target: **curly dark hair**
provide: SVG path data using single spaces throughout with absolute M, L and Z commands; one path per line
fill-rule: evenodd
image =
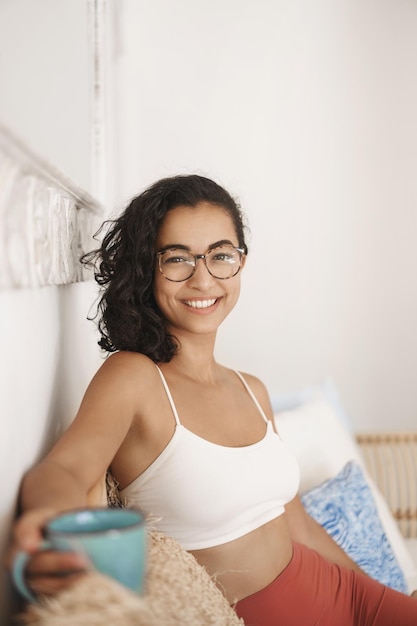
M 197 175 L 187 175 L 161 179 L 134 198 L 118 218 L 105 221 L 96 235 L 107 229 L 99 248 L 82 256 L 81 263 L 94 269 L 95 280 L 101 287 L 96 313 L 92 319 L 96 319 L 101 338 L 98 343 L 103 350 L 112 352 L 120 350 L 138 352 L 146 355 L 156 362 L 169 362 L 178 350 L 178 342 L 167 330 L 165 321 L 156 304 L 153 293 L 153 282 L 155 267 L 155 243 L 159 229 L 167 213 L 180 205 L 195 207 L 200 202 L 207 201 L 224 209 L 232 219 L 240 246 L 247 253 L 244 219 L 239 205 L 225 189 L 210 179 Z

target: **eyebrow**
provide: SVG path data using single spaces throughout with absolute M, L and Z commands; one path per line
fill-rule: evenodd
M 185 250 L 191 252 L 191 248 L 182 244 L 168 244 L 157 251 L 160 252 L 164 252 L 168 250 L 178 249 L 181 250 Z M 214 249 L 223 245 L 229 245 L 235 247 L 235 245 L 229 240 L 223 239 L 209 245 L 207 251 Z

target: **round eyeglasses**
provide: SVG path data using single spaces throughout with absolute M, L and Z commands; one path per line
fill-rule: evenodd
M 231 278 L 239 272 L 242 264 L 242 260 L 245 250 L 231 245 L 223 245 L 210 249 L 203 254 L 194 255 L 186 249 L 178 248 L 171 248 L 157 252 L 156 257 L 158 261 L 158 266 L 160 271 L 166 279 L 175 282 L 181 282 L 191 278 L 196 269 L 198 258 L 203 260 L 210 275 L 215 278 L 223 280 Z

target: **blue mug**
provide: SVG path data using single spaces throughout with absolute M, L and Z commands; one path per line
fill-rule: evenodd
M 40 548 L 44 550 L 70 551 L 84 554 L 91 564 L 92 568 L 112 578 L 137 593 L 142 592 L 146 566 L 146 524 L 144 514 L 136 508 L 86 508 L 62 513 L 48 521 L 44 528 L 45 539 Z M 32 602 L 36 602 L 36 598 L 28 588 L 25 581 L 25 568 L 31 556 L 24 551 L 19 551 L 15 557 L 11 572 L 14 584 L 23 597 Z

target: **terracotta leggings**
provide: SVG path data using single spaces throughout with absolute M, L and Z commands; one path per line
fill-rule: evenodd
M 417 626 L 417 600 L 406 595 L 386 587 L 366 576 L 327 562 L 317 553 L 300 544 L 294 544 L 294 551 L 292 559 L 284 571 L 267 587 L 237 603 L 235 609 L 239 617 L 243 618 L 246 626 Z

